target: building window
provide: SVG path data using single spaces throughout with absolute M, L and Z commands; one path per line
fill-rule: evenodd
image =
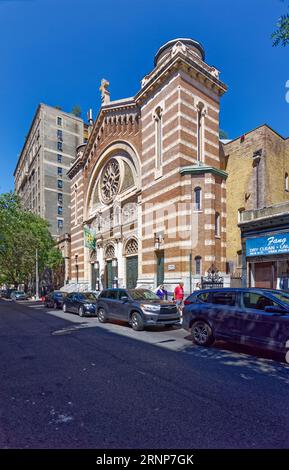
M 194 196 L 195 210 L 199 211 L 200 209 L 201 211 L 201 192 L 202 192 L 200 187 L 196 187 L 194 190 Z
M 63 188 L 63 181 L 62 180 L 58 180 L 57 185 L 58 183 L 58 188 L 61 189 Z
M 63 229 L 63 220 L 61 219 L 57 219 L 58 229 Z
M 162 166 L 162 111 L 163 113 L 161 106 L 157 107 L 154 114 L 155 126 L 155 154 L 156 158 L 155 163 L 156 170 L 160 170 Z
M 60 151 L 62 151 L 62 142 L 59 142 L 58 140 L 57 145 L 57 149 Z
M 57 138 L 61 143 L 63 141 L 63 137 L 62 130 L 59 130 L 58 128 L 57 133 Z
M 200 256 L 196 256 L 195 259 L 195 273 L 196 275 L 200 275 L 201 273 L 201 258 Z
M 60 215 L 61 216 L 63 212 L 63 210 L 62 206 L 58 206 L 58 215 Z
M 58 193 L 58 203 L 61 204 L 63 203 L 63 194 L 62 193 Z
M 77 191 L 78 189 L 76 184 L 75 183 L 74 190 L 74 222 L 76 226 L 77 224 Z
M 60 176 L 62 176 L 62 167 L 58 167 L 57 170 L 57 174 Z
M 286 171 L 285 176 L 285 191 L 289 191 L 289 183 L 288 178 L 288 174 Z
M 63 155 L 59 154 L 58 153 L 57 158 L 58 163 L 62 163 L 62 156 Z
M 220 237 L 220 215 L 217 211 L 215 214 L 215 235 L 216 237 Z
M 204 104 L 200 101 L 197 106 L 197 154 L 198 152 L 197 158 L 198 162 L 202 162 L 204 159 L 204 154 L 203 156 L 204 148 L 204 119 L 205 113 Z
M 58 126 L 62 126 L 62 118 L 61 117 L 57 117 L 57 124 Z

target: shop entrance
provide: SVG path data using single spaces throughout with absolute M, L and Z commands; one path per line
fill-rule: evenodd
M 255 262 L 254 267 L 255 287 L 271 289 L 276 287 L 275 274 L 275 266 L 273 262 L 263 262 L 261 263 L 256 263 Z

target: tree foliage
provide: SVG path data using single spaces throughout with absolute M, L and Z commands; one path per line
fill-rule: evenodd
M 285 46 L 289 44 L 289 14 L 283 14 L 279 19 L 277 23 L 277 29 L 272 33 L 273 45 L 274 46 L 278 46 L 279 44 L 283 46 Z
M 222 139 L 228 139 L 228 135 L 227 132 L 221 129 L 219 131 L 219 138 Z
M 28 211 L 24 211 L 21 207 L 20 201 L 18 196 L 11 192 L 0 195 L 0 274 L 2 282 L 17 285 L 35 277 L 35 270 L 36 248 L 38 252 L 39 274 L 43 271 L 45 267 L 55 268 L 62 262 L 62 254 L 54 247 L 55 243 L 49 231 L 47 222 L 40 217 Z
M 75 105 L 74 105 L 72 109 L 71 113 L 75 115 L 75 116 L 80 118 L 82 113 L 82 111 L 80 107 L 81 106 Z

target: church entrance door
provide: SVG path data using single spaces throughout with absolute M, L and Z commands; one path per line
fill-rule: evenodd
M 157 252 L 157 286 L 163 284 L 164 280 L 164 250 Z
M 126 287 L 129 288 L 135 288 L 137 283 L 138 275 L 138 256 L 131 256 L 126 258 Z
M 106 262 L 105 277 L 105 287 L 108 288 L 112 288 L 113 286 L 113 271 L 112 260 L 110 260 Z

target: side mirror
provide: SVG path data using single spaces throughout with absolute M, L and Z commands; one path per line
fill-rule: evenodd
M 124 302 L 128 301 L 129 300 L 128 296 L 121 296 L 120 300 Z
M 286 312 L 286 311 L 283 307 L 279 306 L 265 306 L 264 311 L 270 313 L 274 313 L 281 314 Z

